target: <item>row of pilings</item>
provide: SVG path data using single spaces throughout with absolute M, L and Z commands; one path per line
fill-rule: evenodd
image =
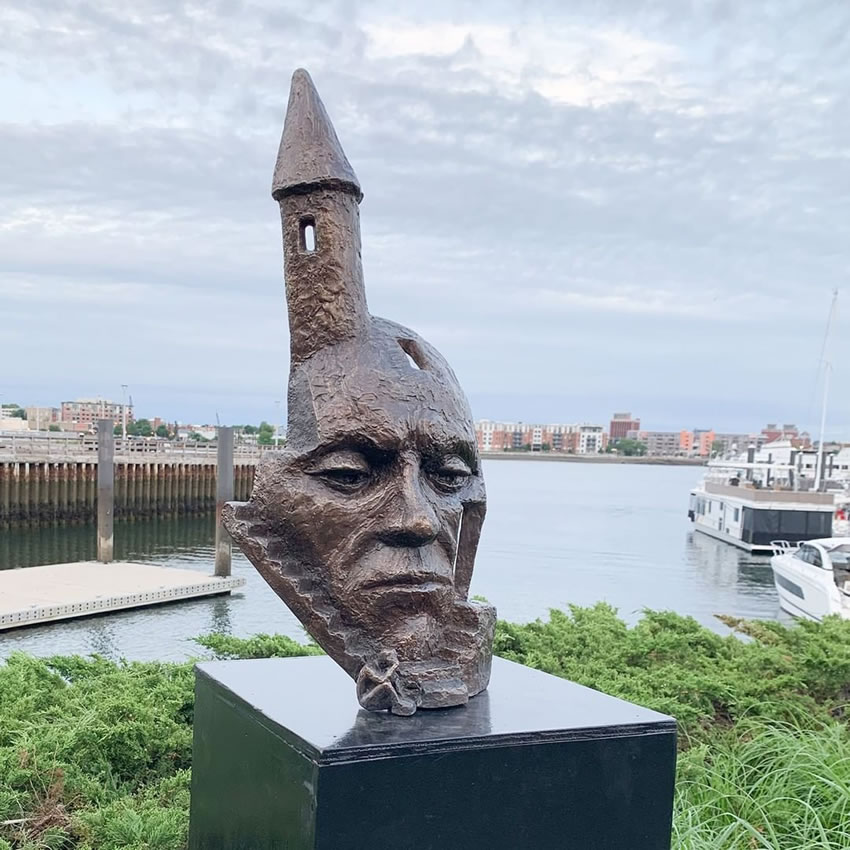
M 89 462 L 1 462 L 0 467 L 0 528 L 92 522 L 96 517 L 97 491 L 97 464 Z M 216 508 L 216 463 L 162 463 L 128 462 L 117 460 L 115 464 L 114 497 L 114 514 L 116 521 L 210 513 Z M 247 501 L 253 484 L 255 467 L 250 464 L 234 465 L 234 500 Z

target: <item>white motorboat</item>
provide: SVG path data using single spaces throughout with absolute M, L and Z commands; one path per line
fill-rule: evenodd
M 809 540 L 795 546 L 784 540 L 774 541 L 771 562 L 775 585 L 782 609 L 795 616 L 818 621 L 829 615 L 837 615 L 850 620 L 850 537 L 833 537 Z

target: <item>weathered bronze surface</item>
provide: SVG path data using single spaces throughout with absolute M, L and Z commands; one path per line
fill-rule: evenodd
M 300 69 L 295 73 L 271 191 L 281 210 L 291 348 L 286 449 L 262 462 L 250 502 L 226 506 L 224 519 L 230 535 L 317 642 L 354 679 L 361 706 L 408 716 L 418 709 L 461 705 L 488 686 L 496 611 L 467 597 L 487 501 L 469 405 L 450 366 L 432 346 L 406 327 L 369 315 L 363 282 L 359 217 L 360 187 L 309 75 Z

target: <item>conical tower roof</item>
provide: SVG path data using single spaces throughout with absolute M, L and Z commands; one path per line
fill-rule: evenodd
M 272 195 L 277 200 L 289 194 L 303 193 L 319 187 L 336 188 L 350 192 L 361 200 L 362 194 L 359 182 L 341 146 L 331 122 L 310 76 L 306 70 L 298 69 L 293 74 L 289 100 L 284 127 L 273 178 Z

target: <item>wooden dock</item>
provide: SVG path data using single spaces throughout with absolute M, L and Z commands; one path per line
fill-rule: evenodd
M 245 578 L 211 576 L 192 570 L 162 567 L 149 564 L 81 562 L 0 571 L 0 631 L 111 612 L 229 593 L 245 584 Z

